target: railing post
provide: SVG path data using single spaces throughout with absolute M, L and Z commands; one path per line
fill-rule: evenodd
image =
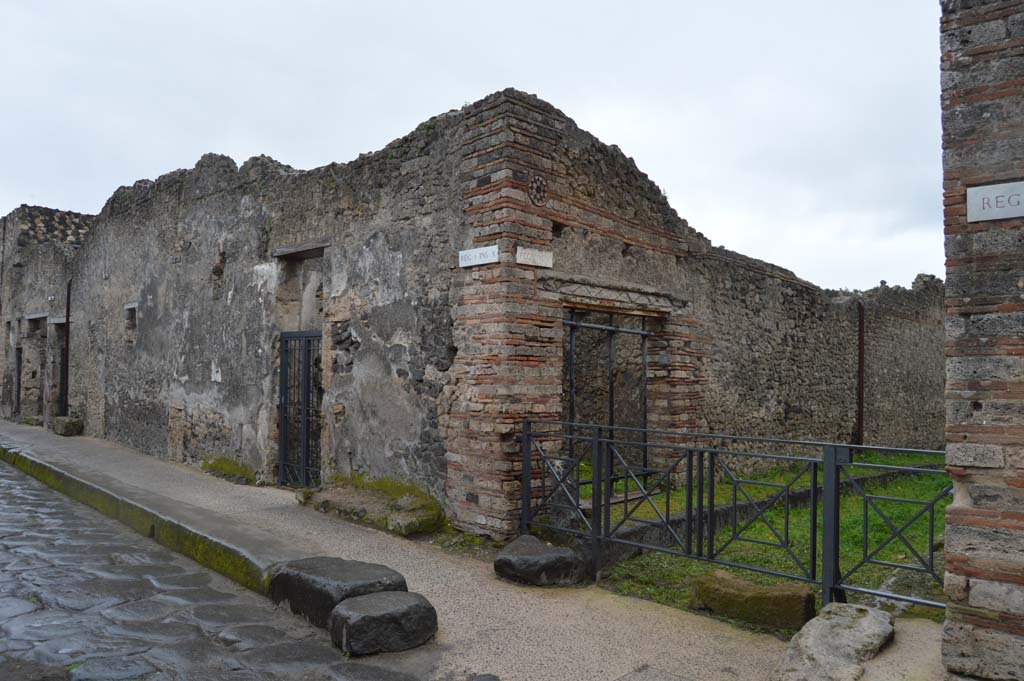
M 522 430 L 521 452 L 522 456 L 521 489 L 521 497 L 522 505 L 520 519 L 520 534 L 528 534 L 530 517 L 532 492 L 532 441 L 531 424 L 529 419 L 524 419 Z
M 846 447 L 826 445 L 823 454 L 823 474 L 824 472 L 822 507 L 822 559 L 821 570 L 822 600 L 823 606 L 831 602 L 846 602 L 845 592 L 836 586 L 841 582 L 839 559 L 840 529 L 839 524 L 841 465 L 850 463 L 850 450 Z
M 594 427 L 592 432 L 591 451 L 592 484 L 591 531 L 591 570 L 593 578 L 597 582 L 601 565 L 602 519 L 604 514 L 603 507 L 603 486 L 602 482 L 604 461 L 601 455 L 600 428 Z

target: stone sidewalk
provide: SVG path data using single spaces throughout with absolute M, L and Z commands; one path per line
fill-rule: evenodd
M 40 428 L 0 421 L 0 447 L 20 449 L 21 454 L 139 506 L 234 549 L 258 566 L 311 555 L 335 556 L 389 565 L 406 576 L 410 589 L 426 596 L 438 610 L 440 629 L 436 641 L 417 650 L 373 658 L 373 663 L 424 678 L 459 681 L 477 674 L 494 674 L 504 681 L 582 680 L 611 681 L 624 677 L 647 680 L 752 681 L 767 679 L 786 646 L 779 639 L 734 628 L 722 622 L 640 600 L 621 597 L 598 588 L 535 589 L 507 584 L 495 578 L 490 565 L 302 509 L 288 490 L 234 485 L 183 465 L 166 462 L 100 439 L 62 438 Z

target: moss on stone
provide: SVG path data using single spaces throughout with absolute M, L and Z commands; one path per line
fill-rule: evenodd
M 208 473 L 241 484 L 254 485 L 256 482 L 256 473 L 252 468 L 243 463 L 226 457 L 217 457 L 213 459 L 206 460 L 201 463 L 201 468 Z
M 792 584 L 758 585 L 723 571 L 718 570 L 694 578 L 691 584 L 689 607 L 696 610 L 707 610 L 717 615 L 751 624 L 790 631 L 798 630 L 815 615 L 815 597 L 808 585 Z
M 336 474 L 330 477 L 328 486 L 307 498 L 318 511 L 325 512 L 336 512 L 339 516 L 354 520 L 404 536 L 440 531 L 444 527 L 445 517 L 441 504 L 428 494 L 413 485 L 393 480 L 372 480 L 358 474 L 348 475 Z M 363 493 L 350 495 L 337 494 L 337 488 L 349 488 Z

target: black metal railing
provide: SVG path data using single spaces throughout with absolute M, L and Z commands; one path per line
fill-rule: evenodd
M 656 430 L 590 424 L 526 420 L 522 431 L 522 533 L 543 529 L 575 537 L 588 545 L 593 575 L 598 573 L 613 547 L 657 551 L 820 585 L 823 603 L 845 599 L 846 590 L 943 608 L 942 602 L 872 583 L 867 573 L 878 568 L 926 573 L 941 587 L 941 576 L 936 568 L 936 509 L 952 492 L 941 451 L 844 445 L 829 443 Z M 900 496 L 898 481 L 917 476 L 944 476 L 912 490 L 913 496 Z M 856 558 L 850 547 L 858 530 L 861 552 Z

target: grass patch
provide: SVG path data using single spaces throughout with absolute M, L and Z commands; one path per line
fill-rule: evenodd
M 781 485 L 789 485 L 791 493 L 810 488 L 812 480 L 808 462 L 794 462 L 785 466 L 777 466 L 767 470 L 751 474 L 741 474 L 733 465 L 727 464 L 732 476 L 726 475 L 716 481 L 716 506 L 731 503 L 734 491 L 737 503 L 765 500 L 778 493 Z M 854 454 L 854 463 L 868 464 L 864 466 L 852 465 L 843 469 L 852 477 L 878 476 L 893 472 L 885 469 L 873 468 L 869 465 L 908 466 L 932 466 L 943 463 L 943 456 L 912 453 L 884 453 L 868 450 Z M 612 507 L 611 514 L 613 525 L 618 523 L 628 507 L 631 517 L 649 520 L 659 519 L 655 507 L 664 515 L 677 515 L 686 510 L 687 494 L 685 487 L 673 489 L 666 497 L 663 484 L 660 493 L 650 494 L 651 503 L 634 501 L 627 504 L 617 503 Z M 587 460 L 579 463 L 579 497 L 582 501 L 592 499 L 592 464 Z M 615 481 L 612 493 L 623 496 L 640 491 L 637 485 L 631 478 Z M 649 492 L 657 492 L 652 486 L 659 480 L 660 475 L 654 474 L 645 485 Z M 709 501 L 709 489 L 706 480 L 702 500 L 706 506 Z M 817 482 L 819 487 L 823 485 L 823 473 L 819 468 Z M 723 465 L 719 465 L 718 470 L 724 473 Z M 695 496 L 691 502 L 696 506 L 697 500 Z M 693 481 L 696 487 L 696 470 Z M 617 468 L 617 475 L 621 475 L 621 470 Z M 841 481 L 845 481 L 847 476 L 842 476 Z M 731 477 L 738 479 L 735 484 Z
M 722 569 L 760 584 L 791 583 L 789 579 L 663 553 L 651 552 L 619 563 L 611 569 L 606 585 L 618 592 L 677 607 L 686 607 L 693 578 L 716 569 Z M 840 568 L 845 571 L 860 563 L 866 553 L 862 537 L 866 528 L 868 555 L 891 535 L 891 531 L 877 511 L 869 505 L 865 517 L 865 497 L 849 491 L 842 496 L 840 504 Z M 761 520 L 754 521 L 741 536 L 755 541 L 783 543 L 808 567 L 811 540 L 809 507 L 791 508 L 787 527 L 783 509 L 773 507 L 764 514 L 783 541 Z M 734 540 L 726 546 L 732 532 L 729 526 L 717 528 L 715 542 L 719 559 L 791 574 L 801 574 L 800 569 L 784 548 Z M 950 483 L 946 475 L 908 475 L 886 482 L 865 482 L 866 494 L 927 501 L 936 497 Z M 879 588 L 896 573 L 918 577 L 910 586 L 916 596 L 940 602 L 945 601 L 941 588 L 930 576 L 873 564 L 865 564 L 850 577 L 849 584 L 867 588 Z M 929 536 L 928 513 L 911 523 L 902 534 L 923 558 L 928 559 L 929 543 L 944 533 L 945 508 L 953 499 L 947 494 L 935 504 L 935 537 Z M 918 505 L 875 499 L 874 504 L 899 529 L 921 509 Z M 912 552 L 897 538 L 875 555 L 875 560 L 908 565 L 918 565 Z M 818 571 L 821 564 L 821 525 L 820 515 L 817 530 Z M 909 585 L 904 582 L 893 589 L 898 593 L 906 593 Z M 849 592 L 852 602 L 861 597 Z
M 201 469 L 213 475 L 227 479 L 240 484 L 255 485 L 257 480 L 255 471 L 250 467 L 243 463 L 226 457 L 218 457 L 210 460 L 204 460 L 201 464 Z

